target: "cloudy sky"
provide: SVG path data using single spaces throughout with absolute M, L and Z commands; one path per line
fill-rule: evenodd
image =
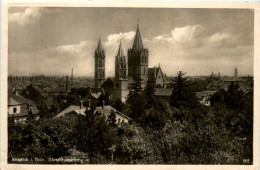
M 146 8 L 70 8 L 67 7 L 59 8 L 13 7 L 9 8 L 8 43 L 8 54 L 9 52 L 8 69 L 9 75 L 31 75 L 35 74 L 56 75 L 70 75 L 70 71 L 73 66 L 75 76 L 94 76 L 94 51 L 97 46 L 99 35 L 101 38 L 106 55 L 106 76 L 114 76 L 114 62 L 120 40 L 122 41 L 125 54 L 127 54 L 127 49 L 131 48 L 135 34 L 137 22 L 137 17 L 139 20 L 139 26 L 144 46 L 149 49 L 149 67 L 157 66 L 160 64 L 164 72 L 169 76 L 175 76 L 180 69 L 191 76 L 196 75 L 209 75 L 212 71 L 219 72 L 223 75 L 233 75 L 236 65 L 239 71 L 239 75 L 253 75 L 254 33 L 254 11 L 247 9 L 208 9 Z

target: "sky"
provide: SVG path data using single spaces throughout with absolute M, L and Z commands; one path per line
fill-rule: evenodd
M 105 49 L 106 59 L 105 63 L 106 71 L 106 77 L 113 77 L 115 58 L 121 39 L 124 52 L 127 56 L 127 50 L 132 47 L 138 20 L 139 20 L 139 27 L 144 47 L 148 49 L 149 53 L 149 67 L 160 66 L 167 76 L 175 76 L 179 70 L 185 72 L 190 76 L 210 75 L 212 71 L 217 74 L 233 76 L 236 65 L 240 76 L 253 75 L 254 53 L 254 11 L 250 9 L 232 9 L 160 8 L 128 8 L 62 7 L 58 8 L 50 7 L 46 8 L 40 7 L 10 7 L 8 18 L 8 75 L 34 75 L 41 74 L 53 76 L 69 75 L 73 67 L 74 76 L 81 76 L 94 77 L 94 52 L 97 47 L 99 36 Z

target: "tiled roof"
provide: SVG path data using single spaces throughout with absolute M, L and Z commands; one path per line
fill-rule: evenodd
M 221 87 L 223 89 L 226 91 L 228 91 L 229 87 L 230 86 L 232 82 L 235 82 L 234 83 L 239 85 L 239 90 L 241 90 L 245 92 L 250 91 L 248 90 L 252 90 L 252 89 L 245 81 L 224 81 Z
M 208 91 L 196 92 L 196 97 L 199 98 L 203 97 L 204 96 L 211 96 L 218 90 L 213 90 L 215 91 Z
M 135 37 L 133 45 L 133 47 L 132 47 L 134 50 L 143 49 L 143 46 L 141 37 L 139 29 L 139 27 L 137 24 L 137 28 Z
M 116 109 L 109 105 L 105 105 L 102 109 L 102 106 L 98 107 L 97 106 L 94 112 L 96 112 L 94 113 L 99 112 L 107 116 L 107 118 L 110 114 L 112 109 L 115 113 L 116 114 L 118 114 L 126 118 L 127 119 L 131 119 L 129 117 L 118 111 Z
M 8 114 L 8 117 L 27 117 L 28 115 L 29 110 L 27 106 L 28 105 L 22 104 L 24 105 L 20 105 L 21 107 L 20 113 L 16 114 Z M 32 108 L 32 114 L 35 115 L 39 114 L 39 111 L 35 105 L 33 105 Z
M 173 89 L 171 88 L 155 88 L 155 96 L 163 96 L 168 97 L 166 96 L 171 96 Z
M 8 106 L 15 105 L 27 104 L 32 105 L 34 102 L 31 100 L 25 98 L 19 95 L 11 94 L 9 94 L 8 97 Z
M 91 93 L 91 97 L 92 96 L 96 99 L 98 99 L 102 93 L 100 92 L 96 92 L 98 93 Z
M 62 117 L 66 115 L 68 113 L 74 112 L 78 114 L 85 115 L 85 113 L 86 107 L 84 107 L 80 109 L 80 106 L 72 105 L 70 106 L 55 116 L 55 118 Z M 94 113 L 99 112 L 103 114 L 107 117 L 110 115 L 111 110 L 112 110 L 116 113 L 114 114 L 118 114 L 126 118 L 126 119 L 130 119 L 129 117 L 116 110 L 116 109 L 109 105 L 105 105 L 103 109 L 102 106 L 98 107 L 97 106 L 95 110 L 93 111 L 96 112 Z
M 62 116 L 65 116 L 66 114 L 71 112 L 74 111 L 80 110 L 80 106 L 74 105 L 73 105 L 69 106 L 69 107 L 65 109 L 54 117 L 57 118 Z M 81 109 L 85 109 L 87 108 L 83 106 L 83 108 Z
M 154 73 L 156 69 L 156 76 L 158 71 L 157 70 L 157 69 L 160 70 L 157 68 L 148 68 L 148 81 L 156 81 L 155 73 Z
M 17 117 L 28 116 L 28 114 L 29 110 L 28 105 L 32 106 L 32 114 L 38 114 L 39 112 L 39 111 L 32 100 L 27 99 L 22 96 L 13 94 L 9 94 L 8 97 L 8 107 L 15 106 L 20 106 L 21 108 L 20 113 L 16 114 L 8 114 L 8 117 Z

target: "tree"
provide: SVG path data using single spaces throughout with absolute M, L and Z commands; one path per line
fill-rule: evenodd
M 40 114 L 39 112 L 41 118 L 44 118 L 51 117 L 51 115 L 49 115 L 49 109 L 45 99 L 37 89 L 36 90 L 32 84 L 28 86 L 23 90 L 23 92 L 21 94 L 22 96 L 31 100 L 35 102 L 36 105 L 40 112 Z
M 110 103 L 109 94 L 108 93 L 104 93 L 102 92 L 98 99 L 98 103 L 97 106 L 102 106 L 103 105 L 103 101 L 105 105 L 109 105 Z
M 226 102 L 225 100 L 227 107 L 228 107 L 232 109 L 239 109 L 237 110 L 243 109 L 244 104 L 242 99 L 244 98 L 244 92 L 239 89 L 239 85 L 236 83 L 234 83 L 232 82 L 228 89 L 226 97 Z
M 141 84 L 139 83 L 143 82 L 139 79 L 134 78 L 134 81 L 129 84 L 129 93 L 126 101 L 129 107 L 130 111 L 129 115 L 133 120 L 137 120 L 144 111 L 146 107 L 146 102 L 144 94 L 142 92 Z
M 116 99 L 115 101 L 111 103 L 112 108 L 113 107 L 120 112 L 123 112 L 124 111 L 126 106 L 125 105 L 120 99 Z
M 79 121 L 78 133 L 77 138 L 78 139 L 77 144 L 77 148 L 81 151 L 88 153 L 90 158 L 90 163 L 95 163 L 96 157 L 95 159 L 96 156 L 101 154 L 102 155 L 107 159 L 111 158 L 111 154 L 109 148 L 111 148 L 114 143 L 115 139 L 116 140 L 114 132 L 109 126 L 105 116 L 99 112 L 94 112 L 94 108 L 90 110 L 86 110 L 85 115 L 86 113 L 86 116 L 82 116 Z
M 109 78 L 105 79 L 107 80 L 102 84 L 102 88 L 103 87 L 105 92 L 109 94 L 107 95 L 111 95 L 113 92 L 113 81 Z
M 147 103 L 146 107 L 149 108 L 153 106 L 155 102 L 155 89 L 153 85 L 149 84 L 147 84 L 147 85 L 143 92 L 145 98 L 147 102 Z
M 170 98 L 170 104 L 175 107 L 177 107 L 177 108 L 182 106 L 190 108 L 194 107 L 198 105 L 198 101 L 194 93 L 190 88 L 190 86 L 187 80 L 187 79 L 188 78 L 183 76 L 186 74 L 181 71 L 180 70 L 177 74 L 177 76 L 174 80 L 174 88 L 172 94 Z
M 114 111 L 115 110 L 111 110 L 107 120 L 108 121 L 108 125 L 112 127 L 115 127 L 116 125 L 117 120 L 116 119 L 116 115 Z

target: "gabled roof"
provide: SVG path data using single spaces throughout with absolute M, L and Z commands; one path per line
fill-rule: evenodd
M 148 81 L 156 81 L 157 73 L 158 75 L 159 68 L 148 68 Z
M 25 105 L 29 105 L 32 106 L 32 114 L 34 115 L 39 113 L 39 111 L 34 103 L 34 101 L 27 99 L 22 96 L 14 94 L 9 94 L 8 97 L 8 107 L 16 106 L 19 105 L 21 109 L 20 112 L 21 113 L 15 114 L 8 114 L 9 117 L 17 117 L 28 116 L 29 108 Z
M 165 82 L 166 78 L 162 71 L 160 65 L 159 67 L 149 68 L 148 69 L 148 81 L 156 81 L 156 79 L 160 70 L 161 70 L 162 76 L 162 78 Z
M 107 117 L 110 115 L 111 111 L 111 110 L 115 112 L 115 114 L 118 114 L 129 120 L 130 120 L 130 118 L 122 113 L 116 110 L 116 109 L 109 105 L 105 105 L 102 109 L 102 106 L 98 107 L 97 106 L 94 112 L 97 113 L 95 112 L 100 112 L 100 113 L 105 115 Z
M 25 98 L 19 95 L 11 94 L 9 94 L 8 97 L 8 106 L 16 105 L 27 104 L 32 105 L 34 102 L 31 100 Z
M 80 106 L 72 105 L 70 106 L 55 116 L 55 118 L 62 117 L 69 113 L 73 113 L 72 112 L 82 115 L 86 115 L 85 114 L 86 107 L 84 107 L 80 108 Z M 95 108 L 94 113 L 99 112 L 102 114 L 104 114 L 107 118 L 110 114 L 112 109 L 115 113 L 116 114 L 118 114 L 124 117 L 129 120 L 130 120 L 130 118 L 122 113 L 116 110 L 116 109 L 109 105 L 105 105 L 102 109 L 102 106 L 98 107 Z
M 132 49 L 136 50 L 141 49 L 143 49 L 143 46 L 141 37 L 139 29 L 139 25 L 137 25 L 137 28 L 135 37 Z
M 95 93 L 91 93 L 91 96 L 95 98 L 96 99 L 98 99 L 102 93 L 103 92 L 99 92 Z
M 55 118 L 62 117 L 60 116 L 64 116 L 68 113 L 72 113 L 70 112 L 76 111 L 77 112 L 78 111 L 79 113 L 79 110 L 84 109 L 85 111 L 86 107 L 83 106 L 81 109 L 80 106 L 74 105 L 72 105 L 70 106 L 69 107 L 65 109 L 61 112 L 55 116 Z

